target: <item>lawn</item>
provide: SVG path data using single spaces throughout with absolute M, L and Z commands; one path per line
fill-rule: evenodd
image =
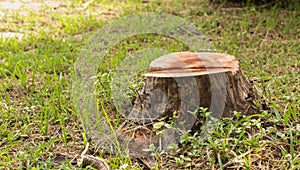
M 74 74 L 74 66 L 92 37 L 107 24 L 117 20 L 121 17 L 146 12 L 168 13 L 180 17 L 193 24 L 207 37 L 216 51 L 234 55 L 240 62 L 243 73 L 254 86 L 261 97 L 256 103 L 265 107 L 254 115 L 244 116 L 237 113 L 234 117 L 217 121 L 215 129 L 208 132 L 209 138 L 204 141 L 200 140 L 198 133 L 182 135 L 180 146 L 173 154 L 155 153 L 151 160 L 155 160 L 153 169 L 300 169 L 300 65 L 300 19 L 300 3 L 294 0 L 263 4 L 237 3 L 219 1 L 197 0 L 186 1 L 152 0 L 118 1 L 103 0 L 81 1 L 77 0 L 55 1 L 37 1 L 33 0 L 20 3 L 9 1 L 0 1 L 0 165 L 0 169 L 81 169 L 78 165 L 80 155 L 89 141 L 72 98 L 72 89 Z M 133 54 L 137 54 L 145 49 L 159 49 L 169 52 L 192 50 L 185 44 L 175 39 L 155 34 L 133 35 L 117 43 L 106 54 L 101 62 L 94 78 L 96 98 L 102 113 L 104 112 L 114 128 L 120 126 L 123 120 L 114 105 L 112 97 L 115 93 L 110 85 L 116 69 Z M 132 158 L 125 155 L 113 155 L 90 145 L 88 154 L 104 159 L 112 169 L 147 169 L 147 160 Z M 129 88 L 133 99 L 139 86 L 138 81 L 143 70 L 139 70 L 133 79 Z M 6 38 L 7 33 L 18 33 L 19 37 Z

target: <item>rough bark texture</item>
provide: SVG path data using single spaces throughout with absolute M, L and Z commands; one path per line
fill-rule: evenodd
M 183 121 L 187 122 L 181 125 L 183 129 L 190 129 L 194 124 L 196 119 L 188 113 L 195 111 L 199 106 L 209 109 L 213 116 L 219 118 L 232 116 L 234 110 L 245 114 L 250 114 L 255 111 L 252 106 L 256 96 L 251 85 L 244 76 L 240 70 L 238 61 L 232 56 L 218 53 L 187 53 L 176 53 L 162 57 L 152 62 L 149 68 L 149 72 L 143 76 L 144 87 L 139 91 L 139 97 L 136 98 L 134 106 L 128 118 L 141 123 L 148 123 L 162 117 L 171 117 L 174 112 L 179 112 L 179 117 L 177 122 Z
M 128 133 L 121 127 L 114 138 L 111 134 L 110 140 L 104 140 L 104 137 L 93 138 L 98 142 L 99 146 L 106 146 L 104 142 L 111 143 L 113 139 L 118 141 L 118 146 L 105 147 L 113 151 L 120 147 L 122 151 L 129 151 L 129 155 L 137 158 L 150 156 L 150 152 L 145 150 L 152 144 L 161 151 L 163 150 L 168 152 L 168 146 L 171 144 L 178 144 L 180 137 L 182 131 L 201 131 L 200 126 L 208 119 L 202 117 L 199 113 L 199 107 L 208 108 L 208 111 L 212 112 L 212 116 L 217 118 L 233 116 L 233 112 L 237 111 L 243 114 L 252 114 L 255 110 L 253 107 L 253 102 L 257 97 L 251 85 L 244 76 L 235 57 L 226 54 L 214 53 L 196 53 L 185 52 L 181 53 L 175 53 L 163 56 L 153 61 L 149 67 L 149 72 L 143 75 L 143 86 L 135 100 L 133 110 L 125 117 L 131 122 L 136 122 L 146 126 L 137 126 L 142 128 L 129 128 L 130 133 Z M 155 135 L 149 124 L 160 121 L 158 119 L 163 117 L 174 121 L 173 127 L 163 131 L 161 135 Z

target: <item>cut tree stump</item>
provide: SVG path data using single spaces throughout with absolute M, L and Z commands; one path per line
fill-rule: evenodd
M 178 145 L 182 133 L 190 130 L 194 131 L 201 132 L 201 126 L 212 118 L 202 117 L 199 107 L 207 108 L 213 114 L 209 115 L 216 118 L 229 117 L 233 116 L 234 111 L 241 112 L 241 114 L 248 115 L 253 113 L 257 110 L 253 106 L 254 102 L 258 97 L 250 84 L 242 73 L 237 59 L 233 56 L 226 54 L 210 52 L 202 52 L 198 53 L 186 52 L 178 52 L 165 55 L 153 61 L 150 65 L 147 73 L 143 74 L 142 80 L 143 86 L 135 100 L 132 110 L 125 116 L 127 120 L 123 122 L 136 122 L 131 124 L 129 128 L 120 127 L 117 132 L 116 136 L 121 148 L 128 151 L 130 156 L 135 158 L 150 157 L 149 145 L 153 144 L 160 151 L 164 150 L 169 153 L 168 145 L 173 144 Z M 163 128 L 159 136 L 154 131 L 154 125 L 163 121 L 171 123 L 173 127 Z M 99 144 L 103 141 L 103 137 L 98 137 Z M 136 123 L 140 124 L 136 128 Z M 115 146 L 109 147 L 114 148 Z
M 238 61 L 235 57 L 227 54 L 208 52 L 193 53 L 191 52 L 178 52 L 165 55 L 153 61 L 150 65 L 147 73 L 143 75 L 142 81 L 144 85 L 140 91 L 138 96 L 135 101 L 133 108 L 127 117 L 129 119 L 141 123 L 148 123 L 163 117 L 173 117 L 175 112 L 179 114 L 176 122 L 182 130 L 188 130 L 198 128 L 194 126 L 197 124 L 196 118 L 190 115 L 200 107 L 208 108 L 208 111 L 211 112 L 213 117 L 220 118 L 233 116 L 234 111 L 240 112 L 245 115 L 255 112 L 253 106 L 253 102 L 257 97 L 252 86 L 245 77 L 242 72 Z

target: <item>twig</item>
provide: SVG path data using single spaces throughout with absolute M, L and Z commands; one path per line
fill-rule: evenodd
M 146 169 L 150 169 L 149 170 L 154 168 L 155 164 L 155 160 L 150 158 L 148 158 L 148 160 L 145 158 L 136 158 L 143 164 L 144 164 Z
M 99 170 L 109 170 L 109 167 L 107 163 L 102 159 L 89 155 L 86 154 L 88 150 L 89 144 L 88 142 L 85 148 L 81 154 L 80 158 L 77 163 L 78 166 L 80 167 L 84 167 L 91 166 Z
M 258 9 L 260 9 L 265 8 L 274 4 L 280 1 L 278 0 L 274 1 L 272 3 L 272 1 L 266 4 L 259 6 L 255 7 Z

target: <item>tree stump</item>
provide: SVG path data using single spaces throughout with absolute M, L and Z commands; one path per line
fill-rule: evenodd
M 227 54 L 204 52 L 197 53 L 187 52 L 178 52 L 165 55 L 153 61 L 150 65 L 147 73 L 143 75 L 143 86 L 135 100 L 133 108 L 127 117 L 129 119 L 141 123 L 148 123 L 163 117 L 172 117 L 174 113 L 178 113 L 177 124 L 180 129 L 185 130 L 196 129 L 195 125 L 200 116 L 194 117 L 189 113 L 194 113 L 200 107 L 208 108 L 208 111 L 211 112 L 213 117 L 219 118 L 232 116 L 234 111 L 240 112 L 244 115 L 254 113 L 253 102 L 257 97 L 251 85 L 242 73 L 238 60 L 233 56 Z
M 131 128 L 134 135 L 127 133 L 124 129 L 120 128 L 116 135 L 121 147 L 129 151 L 129 155 L 133 157 L 149 157 L 150 155 L 147 149 L 151 143 L 158 149 L 155 151 L 164 151 L 169 152 L 168 146 L 172 144 L 178 145 L 182 133 L 190 130 L 199 132 L 202 125 L 210 119 L 202 116 L 199 111 L 199 107 L 208 108 L 208 111 L 212 113 L 211 117 L 220 118 L 233 116 L 234 111 L 240 112 L 245 115 L 251 114 L 257 110 L 252 105 L 257 96 L 251 85 L 242 73 L 237 59 L 233 56 L 226 54 L 210 52 L 202 52 L 198 53 L 186 52 L 178 52 L 165 55 L 153 61 L 150 65 L 147 73 L 143 74 L 142 82 L 143 86 L 135 100 L 133 108 L 125 117 L 127 119 L 143 125 L 136 128 Z M 171 122 L 172 127 L 164 128 L 159 136 L 153 132 L 154 125 L 162 120 Z

